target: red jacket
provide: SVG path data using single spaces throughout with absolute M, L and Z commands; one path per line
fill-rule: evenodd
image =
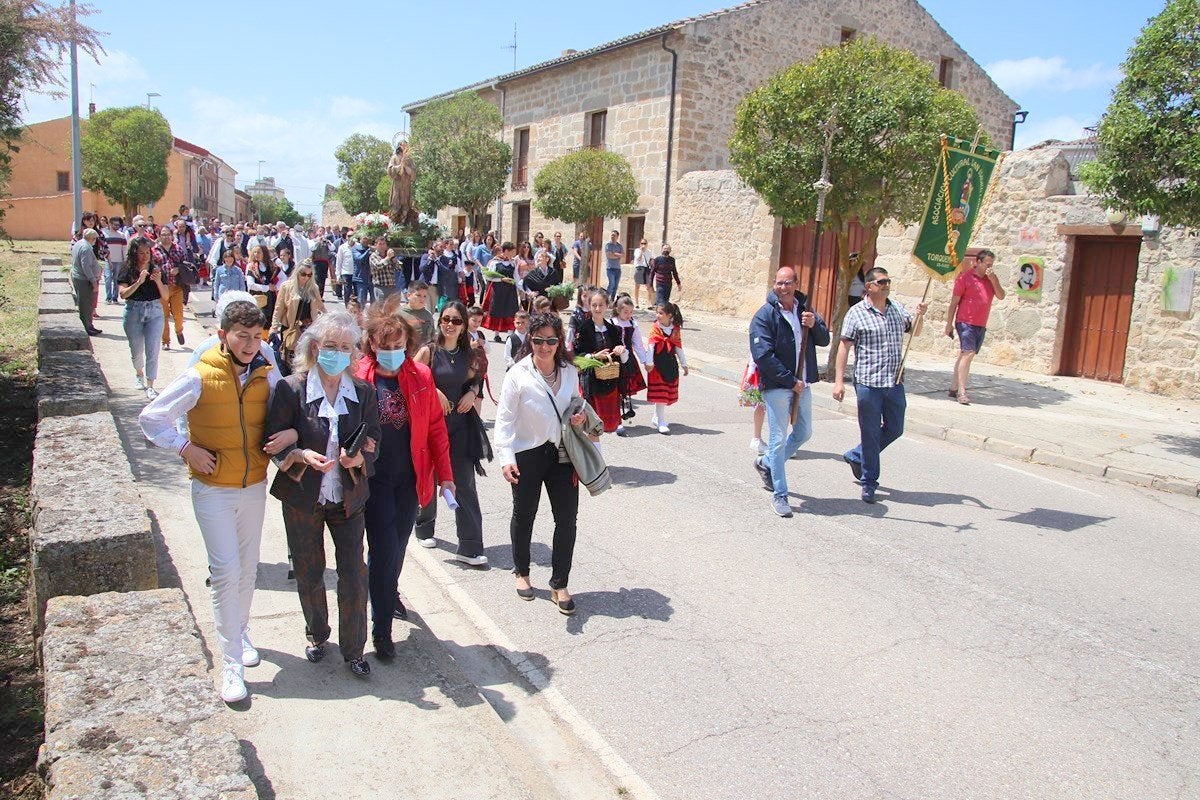
M 449 441 L 445 420 L 430 368 L 408 357 L 398 373 L 398 382 L 408 407 L 411 432 L 411 456 L 416 478 L 416 486 L 419 503 L 424 506 L 434 499 L 436 474 L 436 484 L 454 480 L 449 453 Z M 373 387 L 377 363 L 372 356 L 364 356 L 358 363 L 355 376 Z M 384 452 L 383 457 L 392 457 Z

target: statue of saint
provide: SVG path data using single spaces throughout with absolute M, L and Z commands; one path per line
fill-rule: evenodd
M 387 173 L 391 182 L 388 213 L 391 219 L 398 225 L 409 228 L 416 228 L 418 221 L 418 214 L 413 205 L 412 195 L 415 172 L 407 142 L 400 142 L 396 147 L 395 152 L 387 165 Z

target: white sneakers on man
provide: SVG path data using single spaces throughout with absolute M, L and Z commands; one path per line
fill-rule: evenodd
M 486 555 L 468 556 L 460 554 L 456 554 L 455 559 L 460 562 L 472 566 L 484 566 L 488 564 L 488 558 Z
M 245 699 L 249 695 L 244 680 L 244 669 L 241 665 L 231 664 L 226 664 L 223 671 L 223 680 L 221 694 L 221 699 L 227 703 L 235 703 Z
M 260 665 L 260 657 L 259 653 L 249 638 L 247 632 L 243 632 L 241 641 L 242 649 L 242 665 L 246 667 L 253 667 Z

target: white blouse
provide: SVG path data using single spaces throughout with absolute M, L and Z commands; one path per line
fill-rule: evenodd
M 506 374 L 498 405 L 493 434 L 495 448 L 500 466 L 516 464 L 516 453 L 534 448 L 548 442 L 559 445 L 561 437 L 561 421 L 558 412 L 566 410 L 571 399 L 579 393 L 577 369 L 569 364 L 561 368 L 561 377 L 558 391 L 554 392 L 538 372 L 530 355 L 519 360 Z

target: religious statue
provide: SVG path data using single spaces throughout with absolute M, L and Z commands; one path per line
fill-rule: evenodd
M 387 173 L 391 182 L 388 209 L 389 218 L 402 227 L 415 229 L 418 224 L 418 214 L 413 205 L 413 184 L 415 177 L 415 169 L 410 156 L 408 142 L 401 141 L 396 146 L 395 151 L 387 166 Z

